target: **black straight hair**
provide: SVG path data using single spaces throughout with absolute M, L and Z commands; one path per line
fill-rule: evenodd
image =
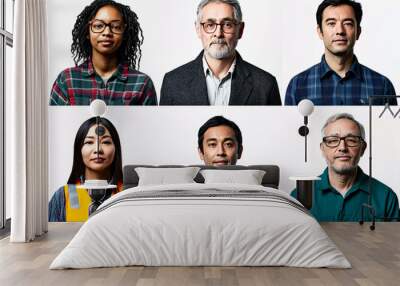
M 237 124 L 230 120 L 229 120 L 222 116 L 214 116 L 204 123 L 200 128 L 198 132 L 198 147 L 201 151 L 202 153 L 204 152 L 203 147 L 204 135 L 209 128 L 220 126 L 227 126 L 233 129 L 234 133 L 235 133 L 235 137 L 238 143 L 238 153 L 240 156 L 243 150 L 242 141 L 242 134 L 240 129 Z
M 86 137 L 90 128 L 96 124 L 96 117 L 92 117 L 84 122 L 80 127 L 77 132 L 74 143 L 74 147 L 73 164 L 71 173 L 68 180 L 68 184 L 75 184 L 83 179 L 85 174 L 85 169 L 86 167 L 83 161 L 82 155 L 81 151 Z M 110 178 L 108 178 L 108 183 L 117 185 L 121 184 L 123 180 L 122 167 L 122 156 L 120 140 L 117 130 L 114 126 L 108 119 L 101 117 L 99 120 L 99 124 L 105 127 L 109 132 L 112 138 L 115 148 L 115 152 L 114 159 L 110 167 L 111 172 Z
M 363 14 L 363 12 L 361 4 L 355 1 L 351 0 L 324 0 L 319 6 L 317 10 L 316 17 L 317 23 L 322 32 L 322 27 L 323 13 L 326 8 L 330 6 L 334 6 L 347 5 L 352 7 L 353 8 L 358 27 L 362 26 L 361 25 L 362 18 Z

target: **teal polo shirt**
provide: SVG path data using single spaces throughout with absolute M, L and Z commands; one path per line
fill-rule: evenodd
M 353 185 L 344 197 L 335 189 L 331 185 L 329 181 L 328 167 L 320 177 L 321 181 L 314 181 L 313 205 L 310 211 L 318 221 L 332 222 L 337 221 L 361 221 L 361 209 L 363 203 L 368 203 L 368 189 L 369 177 L 358 167 L 356 180 Z M 376 212 L 376 220 L 388 219 L 394 222 L 399 215 L 399 206 L 396 194 L 387 186 L 376 179 L 372 178 L 371 191 L 372 191 L 371 202 Z M 371 221 L 372 219 L 367 209 L 365 209 L 364 221 Z M 297 198 L 297 189 L 291 192 L 291 196 Z

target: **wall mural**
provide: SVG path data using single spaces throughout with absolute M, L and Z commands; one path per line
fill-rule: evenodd
M 400 185 L 398 177 L 400 153 L 395 147 L 400 141 L 397 132 L 391 141 L 379 136 L 382 129 L 395 128 L 398 122 L 388 122 L 388 117 L 398 118 L 396 90 L 400 88 L 398 65 L 400 58 L 398 53 L 385 53 L 382 46 L 377 60 L 375 42 L 378 27 L 372 26 L 378 21 L 391 21 L 390 17 L 380 18 L 381 8 L 399 4 L 392 1 L 378 4 L 372 1 L 340 1 L 336 4 L 328 1 L 308 1 L 302 4 L 285 1 L 277 3 L 273 1 L 241 3 L 237 1 L 174 1 L 168 5 L 183 6 L 174 15 L 161 4 L 156 11 L 143 1 L 128 1 L 97 0 L 92 1 L 71 1 L 64 12 L 63 3 L 49 1 L 50 77 L 49 109 L 50 113 L 50 180 L 49 221 L 67 222 L 86 221 L 104 201 L 123 196 L 125 182 L 139 176 L 139 183 L 159 177 L 163 184 L 191 183 L 201 173 L 205 184 L 220 183 L 259 185 L 270 178 L 268 173 L 236 169 L 237 165 L 278 165 L 280 172 L 277 176 L 283 196 L 301 199 L 299 180 L 312 177 L 309 202 L 301 201 L 318 221 L 356 221 L 373 219 L 372 213 L 361 214 L 363 203 L 372 206 L 376 220 L 396 220 L 399 215 L 398 197 Z M 199 169 L 195 172 L 177 171 L 171 168 L 123 174 L 123 168 L 127 165 L 203 165 L 222 172 L 211 176 Z M 374 153 L 382 152 L 382 159 L 374 165 L 374 178 L 368 177 L 370 142 L 374 142 Z M 379 128 L 373 138 L 369 138 L 369 102 L 373 98 L 372 116 L 386 120 L 376 122 Z M 306 98 L 316 107 L 305 119 L 295 107 Z M 310 11 L 302 16 L 287 17 L 285 7 L 302 5 Z M 306 145 L 297 131 L 303 120 L 305 124 Z M 392 32 L 379 30 L 380 39 L 391 36 Z M 61 12 L 66 21 L 60 24 L 57 17 Z M 181 14 L 180 10 L 190 9 L 191 13 Z M 260 5 L 268 16 L 262 15 Z M 297 184 L 288 177 L 296 177 Z M 65 37 L 72 32 L 72 39 Z

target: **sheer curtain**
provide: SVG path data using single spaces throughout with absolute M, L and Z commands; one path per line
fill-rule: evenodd
M 7 133 L 10 137 L 8 162 L 11 193 L 11 242 L 28 242 L 47 231 L 48 224 L 47 220 L 48 184 L 47 171 L 48 167 L 47 152 L 48 145 L 47 124 L 48 91 L 47 84 L 48 60 L 46 0 L 20 0 L 15 2 L 15 20 L 14 25 L 15 33 L 13 54 L 14 64 L 12 79 L 13 94 L 6 99 L 10 101 L 8 105 L 9 109 L 6 116 L 8 129 Z

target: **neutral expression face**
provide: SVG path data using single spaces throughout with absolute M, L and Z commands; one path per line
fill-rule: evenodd
M 322 153 L 327 163 L 329 169 L 335 173 L 341 175 L 349 174 L 355 171 L 358 165 L 360 158 L 364 153 L 367 144 L 363 141 L 357 146 L 353 147 L 348 147 L 344 140 L 341 140 L 338 147 L 328 147 L 323 141 L 320 146 Z M 336 136 L 340 137 L 351 136 L 361 136 L 360 131 L 357 125 L 352 121 L 348 119 L 340 119 L 328 125 L 325 129 L 325 136 Z
M 210 57 L 216 59 L 223 59 L 232 57 L 235 53 L 235 49 L 238 41 L 242 35 L 244 27 L 244 23 L 237 23 L 234 18 L 234 10 L 232 6 L 224 3 L 214 2 L 205 6 L 201 11 L 200 23 L 196 23 L 197 36 L 201 39 L 205 53 Z M 232 33 L 225 33 L 220 25 L 217 26 L 215 32 L 211 33 L 207 33 L 201 24 L 202 23 L 213 23 L 220 24 L 225 23 L 234 23 L 234 28 Z
M 123 41 L 123 32 L 125 25 L 121 14 L 115 7 L 111 6 L 105 6 L 100 8 L 94 17 L 89 24 L 89 35 L 90 41 L 92 48 L 92 54 L 111 55 L 115 55 L 120 47 Z M 113 30 L 117 30 L 122 28 L 122 33 L 116 33 L 111 30 L 110 26 L 106 26 L 102 32 L 94 32 L 105 24 L 109 24 L 113 26 Z
M 111 136 L 108 130 L 103 126 L 99 124 L 99 128 L 94 124 L 89 130 L 84 141 L 81 151 L 82 156 L 85 167 L 91 171 L 94 172 L 104 173 L 112 164 L 114 160 L 115 154 L 115 146 Z M 99 135 L 99 145 L 97 143 L 98 133 Z
M 328 6 L 323 12 L 322 23 L 322 27 L 318 27 L 318 32 L 319 36 L 324 43 L 325 49 L 325 53 L 329 53 L 332 55 L 339 56 L 352 55 L 355 43 L 358 39 L 360 35 L 361 29 L 358 25 L 353 8 L 348 5 L 342 5 L 338 6 Z
M 226 165 L 236 165 L 237 160 L 240 159 L 239 148 L 237 140 L 235 136 L 235 132 L 232 128 L 227 126 L 222 125 L 220 126 L 212 127 L 207 130 L 204 134 L 203 143 L 203 152 L 199 151 L 200 158 L 204 161 L 205 165 L 221 166 Z

